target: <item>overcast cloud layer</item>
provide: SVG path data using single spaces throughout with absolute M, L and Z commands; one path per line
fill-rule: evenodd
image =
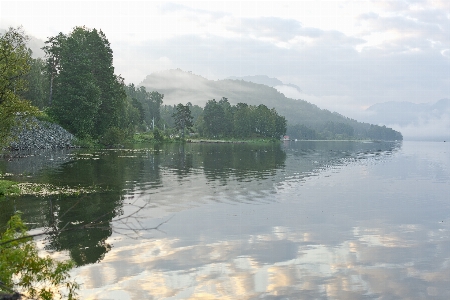
M 416 103 L 435 102 L 440 99 L 450 97 L 450 0 L 377 1 L 316 1 L 286 2 L 184 2 L 176 3 L 162 2 L 156 3 L 134 2 L 42 2 L 2 1 L 0 8 L 0 28 L 22 25 L 28 33 L 44 40 L 60 32 L 69 33 L 74 26 L 85 25 L 90 28 L 102 29 L 110 41 L 113 50 L 116 73 L 122 74 L 127 83 L 139 83 L 150 73 L 171 68 L 180 68 L 211 79 L 219 79 L 231 76 L 265 75 L 300 86 L 302 92 L 292 89 L 282 90 L 288 97 L 304 99 L 317 105 L 357 119 L 362 110 L 376 103 L 391 101 L 408 101 Z

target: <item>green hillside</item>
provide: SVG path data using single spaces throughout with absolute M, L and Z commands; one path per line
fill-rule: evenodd
M 322 109 L 304 100 L 296 100 L 288 98 L 274 88 L 265 85 L 239 80 L 226 79 L 214 81 L 178 69 L 160 72 L 149 75 L 140 85 L 144 86 L 147 90 L 154 91 L 164 94 L 164 104 L 171 105 L 190 102 L 194 105 L 204 106 L 208 100 L 214 99 L 218 100 L 224 97 L 228 98 L 229 102 L 234 105 L 238 103 L 245 103 L 252 105 L 264 104 L 269 108 L 275 108 L 278 113 L 286 118 L 288 125 L 288 133 L 291 138 L 308 139 L 366 139 L 389 140 L 402 140 L 402 134 L 389 128 L 359 122 L 345 117 L 337 113 Z

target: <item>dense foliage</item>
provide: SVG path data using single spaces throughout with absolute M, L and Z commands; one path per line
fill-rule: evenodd
M 148 128 L 155 129 L 155 127 L 161 127 L 161 116 L 160 109 L 163 102 L 164 95 L 157 92 L 156 91 L 148 92 L 145 87 L 137 87 L 133 84 L 130 84 L 125 87 L 126 94 L 131 100 L 132 105 L 139 111 L 139 119 L 140 125 L 144 125 L 146 130 Z
M 287 130 L 287 134 L 292 138 L 307 140 L 314 140 L 319 139 L 324 140 L 339 139 L 337 140 L 352 139 L 361 139 L 363 138 L 375 140 L 402 140 L 403 138 L 399 132 L 385 126 L 381 126 L 363 123 L 359 123 L 359 125 L 354 127 L 349 124 L 343 123 L 342 122 L 336 123 L 330 121 L 314 129 L 311 128 L 302 124 L 297 124 L 292 126 L 288 126 Z
M 126 94 L 123 78 L 114 74 L 113 57 L 109 42 L 103 32 L 83 27 L 77 27 L 68 35 L 60 34 L 47 40 L 45 49 L 47 69 L 50 78 L 49 107 L 49 113 L 58 123 L 79 137 L 98 139 L 105 144 L 117 143 L 134 133 L 135 129 L 139 124 L 142 114 L 139 110 L 139 106 L 133 104 Z
M 0 36 L 0 147 L 8 143 L 10 130 L 12 126 L 19 123 L 28 116 L 37 114 L 38 110 L 22 98 L 21 94 L 27 90 L 27 83 L 26 76 L 30 70 L 31 54 L 26 45 L 28 39 L 21 28 L 10 28 L 7 32 Z
M 214 99 L 208 101 L 205 106 L 203 113 L 199 119 L 197 126 L 200 134 L 207 137 L 219 138 L 227 137 L 248 138 L 252 137 L 279 138 L 286 133 L 286 121 L 284 117 L 279 115 L 275 109 L 270 109 L 263 105 L 254 106 L 243 103 L 239 103 L 233 107 L 226 98 L 224 97 L 218 101 Z
M 193 117 L 191 113 L 189 105 L 184 105 L 180 103 L 176 107 L 176 109 L 172 116 L 174 119 L 175 125 L 175 129 L 182 132 L 182 136 L 184 139 L 185 134 L 185 130 L 189 130 L 190 131 L 193 126 Z
M 71 299 L 76 299 L 76 290 L 80 287 L 77 283 L 70 281 L 69 271 L 75 264 L 71 261 L 59 262 L 49 257 L 42 257 L 38 254 L 38 250 L 32 238 L 28 236 L 27 229 L 21 219 L 20 214 L 14 214 L 7 224 L 5 232 L 1 235 L 0 244 L 0 291 L 7 294 L 18 290 L 27 297 L 31 299 L 42 299 L 47 300 L 64 298 Z
M 16 182 L 11 181 L 7 180 L 1 180 L 0 178 L 0 199 L 1 201 L 1 197 L 17 194 L 19 193 L 19 189 L 16 186 Z
M 31 102 L 32 105 L 42 110 L 47 106 L 49 94 L 49 83 L 47 77 L 46 68 L 46 64 L 44 60 L 40 58 L 35 59 L 30 57 L 29 64 L 30 68 L 28 73 L 24 77 L 27 84 L 27 88 L 19 93 L 20 97 L 27 100 Z
M 177 105 L 162 105 L 160 109 L 162 127 L 160 128 L 165 129 L 175 128 L 175 120 L 174 115 L 177 109 Z M 193 105 L 189 102 L 185 105 L 188 106 L 192 117 L 192 121 L 195 128 L 195 124 L 199 121 L 198 120 L 203 113 L 203 108 L 197 105 Z M 194 131 L 196 130 L 194 127 Z M 167 130 L 165 131 L 169 131 L 171 130 Z

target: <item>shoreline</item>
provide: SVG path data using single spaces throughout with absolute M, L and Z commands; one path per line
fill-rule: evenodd
M 248 141 L 236 141 L 218 140 L 211 140 L 203 139 L 199 140 L 193 139 L 189 139 L 185 141 L 187 142 L 185 143 L 228 143 L 239 144 L 248 143 Z

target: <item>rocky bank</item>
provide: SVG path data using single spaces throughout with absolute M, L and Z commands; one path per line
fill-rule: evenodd
M 45 121 L 41 121 L 35 118 L 32 118 L 19 127 L 15 128 L 12 133 L 15 138 L 8 148 L 13 151 L 20 150 L 47 149 L 52 149 L 73 148 L 75 137 L 59 125 Z

